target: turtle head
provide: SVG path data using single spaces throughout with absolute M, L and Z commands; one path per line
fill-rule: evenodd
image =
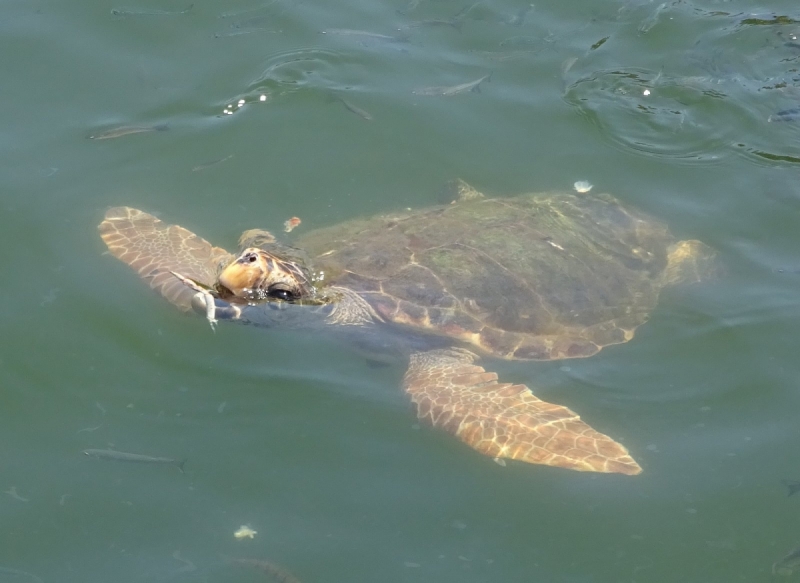
M 269 301 L 279 301 L 292 303 L 313 300 L 317 293 L 313 285 L 310 271 L 300 262 L 283 258 L 277 254 L 255 247 L 250 247 L 243 250 L 237 258 L 223 269 L 218 279 L 218 284 L 234 297 L 250 302 Z
M 342 296 L 335 288 L 322 286 L 322 274 L 315 275 L 304 260 L 291 250 L 285 253 L 277 250 L 248 247 L 223 268 L 216 281 L 214 293 L 199 291 L 192 300 L 192 308 L 210 319 L 217 318 L 268 327 L 278 326 L 315 327 L 336 310 Z

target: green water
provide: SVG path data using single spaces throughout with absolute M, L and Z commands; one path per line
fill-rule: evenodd
M 800 543 L 800 497 L 787 498 L 782 479 L 800 479 L 797 329 L 800 322 L 800 118 L 778 112 L 800 108 L 800 28 L 797 4 L 789 1 L 539 1 L 520 24 L 510 24 L 526 2 L 484 0 L 462 15 L 461 29 L 414 22 L 450 18 L 466 6 L 461 0 L 306 2 L 237 0 L 227 2 L 132 0 L 5 0 L 0 6 L 0 263 L 5 282 L 2 302 L 0 520 L 0 581 L 266 581 L 264 573 L 224 562 L 223 555 L 271 560 L 305 582 L 751 582 L 772 580 L 771 565 Z M 514 463 L 501 467 L 440 432 L 418 427 L 399 386 L 402 368 L 369 368 L 361 356 L 330 338 L 222 325 L 214 335 L 204 320 L 181 315 L 144 287 L 129 269 L 106 254 L 96 228 L 108 206 L 125 204 L 148 210 L 231 249 L 244 228 L 280 229 L 295 214 L 307 229 L 363 214 L 431 204 L 441 184 L 457 176 L 494 195 L 565 188 L 582 179 L 667 222 L 680 238 L 698 238 L 718 250 L 726 274 L 715 282 L 669 290 L 633 342 L 608 348 L 594 358 L 546 363 L 491 363 L 505 381 L 528 383 L 542 398 L 571 407 L 593 426 L 621 440 L 645 469 L 638 477 L 595 475 Z M 107 448 L 186 459 L 185 469 L 88 459 L 82 449 Z M 468 82 L 492 72 L 479 91 L 444 97 L 416 95 L 414 89 Z M 104 140 L 86 139 L 111 127 L 163 125 L 169 129 Z M 347 28 L 407 38 L 406 42 L 330 32 Z M 245 523 L 259 532 L 252 540 L 232 536 Z M 336 96 L 371 114 L 371 121 L 347 109 Z

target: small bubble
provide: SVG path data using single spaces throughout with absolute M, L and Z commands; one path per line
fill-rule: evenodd
M 573 186 L 575 190 L 579 193 L 587 193 L 594 187 L 591 183 L 587 181 L 576 181 Z
M 267 100 L 267 96 L 265 94 L 261 94 L 259 97 L 259 101 L 264 102 Z
M 649 89 L 645 89 L 643 92 L 644 97 L 645 96 L 649 96 L 650 95 L 650 91 Z
M 237 104 L 238 107 L 242 107 L 245 103 L 245 101 L 244 99 L 240 99 Z

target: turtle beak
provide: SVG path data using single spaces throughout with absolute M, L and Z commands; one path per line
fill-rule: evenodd
M 258 288 L 260 283 L 263 281 L 268 273 L 267 264 L 262 254 L 258 250 L 252 249 L 247 249 L 238 258 L 224 269 L 219 277 L 219 283 L 232 292 L 235 296 L 242 297 L 244 295 L 244 290 Z

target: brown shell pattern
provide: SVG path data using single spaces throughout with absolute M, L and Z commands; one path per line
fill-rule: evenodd
M 479 199 L 406 214 L 359 219 L 309 233 L 296 242 L 313 258 L 316 268 L 325 271 L 327 282 L 352 289 L 361 294 L 384 320 L 445 335 L 502 358 L 543 360 L 590 356 L 607 345 L 628 341 L 655 305 L 668 261 L 667 250 L 674 241 L 664 226 L 646 216 L 621 207 L 611 196 L 590 199 L 564 193 L 549 195 L 525 195 L 508 199 Z

